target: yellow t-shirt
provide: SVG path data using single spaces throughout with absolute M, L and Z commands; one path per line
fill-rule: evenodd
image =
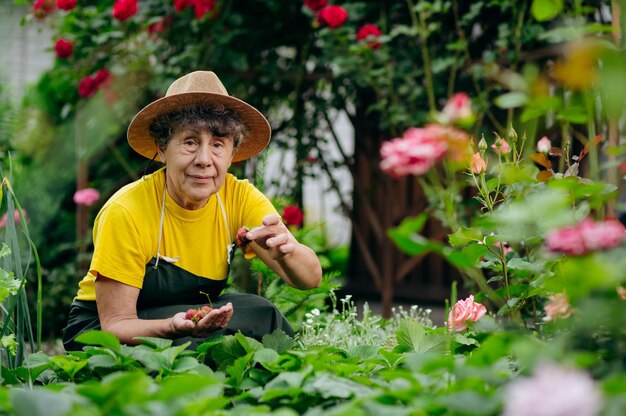
M 160 251 L 162 256 L 178 259 L 174 264 L 196 275 L 217 280 L 226 279 L 228 270 L 227 255 L 228 245 L 235 240 L 237 231 L 242 226 L 254 227 L 260 225 L 264 216 L 270 214 L 278 214 L 268 198 L 246 180 L 239 180 L 228 173 L 225 182 L 219 192 L 228 221 L 228 230 L 217 198 L 214 194 L 203 208 L 196 210 L 188 210 L 181 207 L 166 193 L 162 240 Z M 94 251 L 89 271 L 79 284 L 76 300 L 95 300 L 95 278 L 99 274 L 137 288 L 142 288 L 146 264 L 156 256 L 165 176 L 165 168 L 123 187 L 106 202 L 96 217 L 93 230 Z

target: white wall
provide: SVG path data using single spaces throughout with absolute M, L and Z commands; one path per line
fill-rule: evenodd
M 21 26 L 21 21 L 30 11 L 30 5 L 16 6 L 12 0 L 0 0 L 0 77 L 12 97 L 16 100 L 23 95 L 27 84 L 37 80 L 42 71 L 51 67 L 55 55 L 52 50 L 53 44 L 50 31 L 45 24 L 34 21 Z

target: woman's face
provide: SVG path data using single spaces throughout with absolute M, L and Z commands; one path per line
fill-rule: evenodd
M 159 150 L 159 156 L 162 162 L 166 164 L 166 183 L 169 195 L 182 207 L 191 210 L 202 208 L 207 202 L 209 198 L 219 190 L 224 183 L 227 171 L 232 162 L 234 139 L 230 136 L 222 137 L 214 136 L 209 129 L 201 127 L 180 129 L 175 131 L 165 150 Z

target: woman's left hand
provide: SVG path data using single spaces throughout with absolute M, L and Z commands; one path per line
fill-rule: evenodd
M 295 251 L 298 243 L 282 221 L 279 216 L 271 214 L 264 217 L 262 221 L 262 225 L 256 227 L 252 229 L 246 234 L 246 238 L 257 243 L 262 248 L 268 251 L 272 259 L 279 260 Z

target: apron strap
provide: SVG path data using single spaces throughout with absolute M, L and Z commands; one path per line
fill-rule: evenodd
M 229 240 L 227 241 L 234 241 L 232 240 L 231 235 L 228 221 L 224 206 L 221 199 L 219 195 L 219 193 L 216 193 L 218 204 L 220 205 L 221 211 L 223 216 L 227 231 Z
M 159 230 L 157 250 L 156 257 L 156 261 L 154 267 L 155 268 L 157 268 L 161 256 L 160 253 L 161 243 L 163 231 L 164 214 L 165 210 L 166 190 L 166 185 L 164 185 L 163 193 L 162 198 L 162 205 L 161 210 Z

